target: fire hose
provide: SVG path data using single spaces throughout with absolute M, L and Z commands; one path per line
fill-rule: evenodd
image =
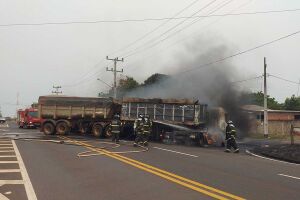
M 81 152 L 77 154 L 77 157 L 87 157 L 100 155 L 107 154 L 123 154 L 136 153 L 140 153 L 145 152 L 149 150 L 150 149 L 141 145 L 137 145 L 141 150 L 118 151 L 112 151 L 104 153 L 101 153 L 97 152 L 97 150 L 103 150 L 119 148 L 121 145 L 116 143 L 103 141 L 95 140 L 76 139 L 76 140 L 80 140 L 82 142 L 91 143 L 104 144 L 111 145 L 110 147 L 104 146 L 101 147 L 90 144 L 86 146 L 91 147 L 95 149 L 95 150 Z M 54 139 L 42 139 L 34 137 L 31 137 L 27 138 L 14 138 L 14 140 L 27 141 L 46 142 L 48 142 L 58 144 L 70 145 L 79 146 L 83 146 L 79 144 L 69 139 L 63 139 L 59 136 L 60 140 L 55 139 L 57 138 L 58 137 L 53 137 Z M 132 146 L 124 143 L 122 145 L 127 146 Z M 94 152 L 96 152 L 98 153 L 94 153 Z

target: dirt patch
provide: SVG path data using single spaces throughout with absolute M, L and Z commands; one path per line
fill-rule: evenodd
M 271 145 L 268 147 L 256 147 L 254 150 L 254 152 L 265 156 L 281 160 L 289 162 L 296 163 L 300 164 L 300 144 L 288 145 L 290 144 L 279 144 L 275 145 Z

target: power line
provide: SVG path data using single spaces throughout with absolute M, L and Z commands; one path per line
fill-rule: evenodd
M 264 77 L 262 75 L 260 76 L 254 77 L 242 80 L 235 81 L 231 82 L 231 84 L 240 83 L 249 81 L 258 79 Z
M 181 10 L 173 15 L 174 16 L 168 19 L 166 19 L 166 21 L 162 23 L 150 31 L 140 37 L 134 41 L 128 44 L 116 51 L 110 54 L 114 54 L 124 50 L 130 47 L 138 42 L 142 40 L 157 30 L 165 25 L 173 19 L 177 18 L 175 17 L 177 16 L 192 6 L 200 0 L 196 0 L 194 1 L 187 6 L 185 7 Z M 177 19 L 179 19 L 178 17 Z
M 159 52 L 164 51 L 165 51 L 172 46 L 173 46 L 186 40 L 192 38 L 189 36 L 182 39 L 178 40 L 177 41 L 172 43 L 166 47 L 163 47 L 165 48 L 159 50 Z M 248 2 L 242 4 L 235 8 L 229 11 L 227 14 L 231 14 L 235 11 L 243 7 L 251 2 L 253 0 L 251 0 L 247 1 Z M 213 21 L 213 22 L 206 25 L 201 28 L 201 30 L 203 33 L 205 29 L 202 28 L 206 28 L 214 24 L 215 24 L 221 20 L 219 19 L 223 19 L 221 18 L 217 18 L 217 19 Z M 149 58 L 153 57 L 157 54 L 153 53 L 147 58 Z M 199 31 L 198 31 L 196 33 L 199 37 Z
M 170 21 L 171 20 L 168 20 L 159 25 L 155 28 L 153 29 L 149 32 L 145 34 L 136 40 L 126 45 L 118 50 L 113 52 L 108 55 L 111 56 L 111 55 L 124 50 L 130 47 L 138 42 L 142 40 L 157 30 L 162 27 Z M 174 18 L 183 12 L 187 9 L 189 8 L 199 1 L 200 0 L 196 0 L 194 1 L 182 9 L 178 12 L 173 15 Z M 99 64 L 104 62 L 107 59 L 103 59 L 95 65 L 94 68 Z M 86 73 L 81 77 L 83 78 L 87 76 L 87 75 L 92 72 L 90 71 Z M 97 72 L 93 74 L 96 75 L 94 74 L 99 73 Z M 82 81 L 79 82 L 79 83 L 80 84 Z M 77 83 L 76 85 L 78 85 Z
M 282 80 L 293 84 L 299 85 L 299 82 L 294 81 L 283 78 L 275 75 L 270 74 L 269 76 Z
M 185 73 L 209 66 L 226 60 L 232 58 L 249 52 L 263 47 L 279 41 L 293 36 L 300 33 L 300 31 L 297 31 L 292 33 L 281 37 L 276 39 L 262 44 L 252 48 L 242 51 L 239 52 L 223 58 L 210 62 L 207 63 L 184 71 L 180 72 L 180 74 Z
M 133 52 L 126 55 L 125 58 L 135 55 L 144 51 L 152 48 L 158 45 L 176 34 L 190 26 L 199 21 L 199 19 L 197 19 L 188 24 L 182 28 L 172 33 L 171 33 L 164 38 L 155 42 L 151 45 L 144 48 L 140 50 L 137 50 L 140 48 L 135 49 Z M 235 0 L 231 0 L 227 1 L 226 0 L 222 2 L 217 6 L 217 8 L 212 11 L 209 12 L 209 16 L 210 15 L 215 12 L 224 7 L 233 1 Z M 175 28 L 182 23 L 179 23 L 162 34 L 155 39 L 159 39 L 159 38 Z M 208 4 L 209 5 L 215 1 L 213 1 Z M 203 9 L 201 9 L 196 12 L 197 13 Z M 150 41 L 150 45 L 151 43 L 153 41 Z M 145 44 L 149 44 L 149 42 Z M 207 6 L 203 7 L 206 8 Z M 186 21 L 185 19 L 183 22 Z
M 155 21 L 176 20 L 184 19 L 201 18 L 220 17 L 227 16 L 231 16 L 250 15 L 263 14 L 278 13 L 291 12 L 295 12 L 300 11 L 300 9 L 287 9 L 283 10 L 277 10 L 261 11 L 247 12 L 239 13 L 225 14 L 205 15 L 186 16 L 178 17 L 169 17 L 153 18 L 135 19 L 131 19 L 111 20 L 105 20 L 85 21 L 79 21 L 59 22 L 52 22 L 32 23 L 18 23 L 4 24 L 0 24 L 1 27 L 23 26 L 35 26 L 56 25 L 62 25 L 83 24 L 89 24 L 110 23 L 115 23 L 136 22 L 148 22 Z

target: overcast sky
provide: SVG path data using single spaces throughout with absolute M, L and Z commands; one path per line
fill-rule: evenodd
M 204 40 L 208 43 L 217 41 L 229 48 L 232 54 L 251 48 L 280 37 L 300 30 L 300 11 L 292 12 L 203 18 L 192 25 L 186 26 L 196 19 L 189 19 L 161 37 L 160 35 L 183 20 L 137 22 L 76 24 L 33 26 L 0 26 L 0 67 L 1 71 L 0 102 L 2 113 L 7 116 L 15 114 L 17 97 L 18 92 L 20 106 L 25 106 L 37 101 L 40 95 L 46 95 L 51 93 L 53 85 L 61 85 L 63 93 L 67 95 L 86 96 L 96 96 L 98 92 L 108 90 L 107 86 L 96 79 L 100 78 L 107 83 L 112 84 L 112 73 L 105 72 L 106 66 L 112 66 L 111 62 L 104 60 L 107 55 L 112 56 L 125 57 L 125 63 L 118 63 L 120 68 L 124 68 L 124 74 L 135 77 L 138 81 L 142 81 L 150 75 L 156 72 L 172 74 L 172 67 L 178 60 L 178 56 L 183 48 L 189 45 L 198 45 L 197 41 Z M 171 17 L 196 0 L 148 0 L 63 0 L 40 1 L 36 0 L 19 1 L 15 0 L 0 0 L 0 25 L 13 24 L 82 21 L 137 19 Z M 234 64 L 239 72 L 241 80 L 261 75 L 263 71 L 263 56 L 267 57 L 268 73 L 297 82 L 300 78 L 300 34 L 226 61 Z M 177 16 L 189 16 L 198 11 L 198 15 L 237 13 L 260 11 L 295 9 L 300 8 L 300 0 L 200 0 Z M 298 85 L 269 77 L 269 94 L 282 102 L 285 98 L 297 93 Z M 245 86 L 254 91 L 261 90 L 261 80 L 255 80 Z M 161 39 L 181 29 L 181 31 L 149 49 L 144 48 L 153 44 L 155 38 Z M 154 31 L 128 48 L 123 48 L 150 32 Z M 136 54 L 126 57 L 131 52 L 137 52 Z M 219 7 L 228 1 L 225 7 Z M 205 9 L 199 10 L 210 3 Z M 207 45 L 203 45 L 203 52 Z M 214 57 L 211 61 L 219 59 Z M 190 52 L 188 56 L 193 56 Z

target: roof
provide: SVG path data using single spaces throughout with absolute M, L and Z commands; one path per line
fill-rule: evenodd
M 243 105 L 242 108 L 243 110 L 255 112 L 262 112 L 264 111 L 264 107 L 256 105 Z M 299 113 L 300 115 L 300 109 L 299 111 L 287 110 L 276 110 L 268 109 L 268 112 L 277 113 Z

